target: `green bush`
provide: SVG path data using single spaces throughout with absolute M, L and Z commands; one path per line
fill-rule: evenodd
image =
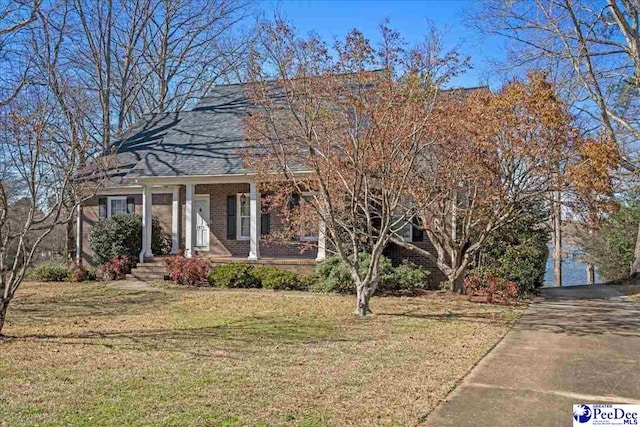
M 69 280 L 69 276 L 70 272 L 67 264 L 59 262 L 49 262 L 43 264 L 32 270 L 31 274 L 34 279 L 43 282 L 64 282 Z
M 629 275 L 631 265 L 633 261 L 635 245 L 640 221 L 640 202 L 633 200 L 625 203 L 618 212 L 611 214 L 603 223 L 600 229 L 589 234 L 585 231 L 578 234 L 578 243 L 586 254 L 586 260 L 595 266 L 602 280 L 609 281 L 624 278 Z
M 256 275 L 255 269 L 252 265 L 237 263 L 231 263 L 214 267 L 208 276 L 209 285 L 221 288 L 256 288 L 260 287 L 260 281 Z
M 506 226 L 501 228 L 488 239 L 483 247 L 473 268 L 469 270 L 469 275 L 474 274 L 474 269 L 490 272 L 502 279 L 518 284 L 518 294 L 522 296 L 531 293 L 543 284 L 548 254 L 549 231 L 545 224 L 548 218 L 548 211 L 542 204 L 530 204 L 521 206 L 521 215 L 514 221 Z
M 310 273 L 312 274 L 307 274 L 301 277 L 300 278 L 300 290 L 316 291 L 318 290 L 319 278 L 315 273 Z
M 354 282 L 349 271 L 343 264 L 339 257 L 333 256 L 327 258 L 316 266 L 314 270 L 314 275 L 319 279 L 312 289 L 319 291 L 324 292 L 347 293 L 355 294 L 356 290 Z M 381 282 L 380 283 L 382 288 L 384 283 L 391 283 L 394 279 L 394 270 L 391 261 L 383 255 L 380 259 Z M 360 253 L 358 266 L 360 274 L 364 275 L 369 267 L 371 260 L 371 255 L 367 253 Z
M 136 214 L 120 214 L 99 221 L 93 225 L 89 238 L 90 247 L 94 253 L 93 259 L 96 264 L 103 264 L 117 257 L 126 256 L 137 260 L 142 248 L 142 221 L 140 216 Z M 152 251 L 158 255 L 166 255 L 170 250 L 170 238 L 163 232 L 158 219 L 154 217 L 152 221 Z
M 400 265 L 394 268 L 391 275 L 387 275 L 380 285 L 380 292 L 397 292 L 413 294 L 420 290 L 428 288 L 427 278 L 430 273 L 427 269 L 422 266 L 417 265 L 411 262 L 404 260 Z
M 302 288 L 300 280 L 297 273 L 275 267 L 262 267 L 255 270 L 255 275 L 260 281 L 262 287 L 267 289 L 280 290 L 298 290 Z
M 87 269 L 86 267 L 85 280 L 88 281 L 93 281 L 97 280 L 97 271 L 95 268 L 89 267 Z

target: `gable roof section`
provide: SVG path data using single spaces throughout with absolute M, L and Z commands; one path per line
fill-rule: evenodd
M 146 115 L 127 131 L 118 142 L 116 153 L 105 158 L 111 166 L 108 173 L 112 185 L 122 185 L 137 178 L 152 177 L 166 177 L 238 174 L 249 174 L 253 172 L 243 166 L 242 149 L 248 148 L 245 138 L 245 117 L 251 106 L 244 84 L 214 86 L 197 104 L 191 111 L 160 113 Z M 453 89 L 449 91 L 454 93 L 488 89 L 486 87 Z
M 142 177 L 239 174 L 250 173 L 242 164 L 241 149 L 245 146 L 244 135 L 244 119 L 249 103 L 242 85 L 215 86 L 191 111 L 150 114 L 143 117 L 119 140 L 116 152 L 113 156 L 113 163 L 117 165 L 110 173 L 111 177 L 126 181 Z

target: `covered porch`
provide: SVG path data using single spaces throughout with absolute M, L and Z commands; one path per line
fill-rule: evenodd
M 326 257 L 324 226 L 319 220 L 317 230 L 310 235 L 301 236 L 298 240 L 281 241 L 268 237 L 284 226 L 278 213 L 265 211 L 262 207 L 258 183 L 246 176 L 238 177 L 212 177 L 169 179 L 140 179 L 136 181 L 138 193 L 141 197 L 142 235 L 142 250 L 139 257 L 140 263 L 153 262 L 155 255 L 152 248 L 152 216 L 157 217 L 165 231 L 171 234 L 171 254 L 183 252 L 186 257 L 205 257 L 213 264 L 233 262 L 253 262 L 266 265 L 312 265 Z

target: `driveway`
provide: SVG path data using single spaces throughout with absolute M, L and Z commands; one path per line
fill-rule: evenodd
M 446 401 L 428 415 L 426 426 L 572 426 L 572 405 L 579 403 L 619 403 L 640 404 L 640 303 L 633 302 L 609 287 L 596 285 L 544 290 L 541 299 L 533 303 L 509 333 L 467 376 Z

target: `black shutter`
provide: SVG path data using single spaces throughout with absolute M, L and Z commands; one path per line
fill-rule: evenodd
M 261 235 L 266 235 L 270 234 L 270 212 L 266 211 L 268 212 L 263 212 L 261 215 Z
M 294 193 L 290 196 L 288 203 L 288 206 L 289 210 L 292 210 L 298 207 L 300 203 L 300 194 Z
M 227 198 L 227 240 L 236 240 L 236 195 L 228 195 Z
M 126 200 L 127 206 L 127 212 L 128 214 L 132 214 L 135 213 L 135 200 L 133 196 L 128 196 Z
M 424 240 L 424 233 L 420 225 L 420 221 L 414 221 L 414 223 L 412 227 L 412 241 L 415 242 L 420 242 Z
M 102 197 L 98 199 L 99 211 L 99 219 L 103 219 L 107 218 L 107 203 L 108 199 L 106 197 Z

